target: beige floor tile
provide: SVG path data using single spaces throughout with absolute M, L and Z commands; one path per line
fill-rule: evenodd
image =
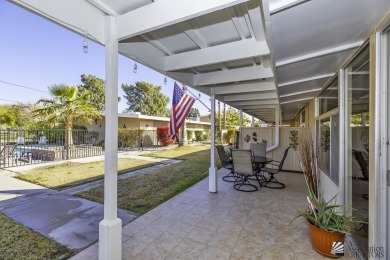
M 144 259 L 151 260 L 157 260 L 164 259 L 169 253 L 169 251 L 167 251 L 153 244 L 151 244 L 148 246 L 137 255 L 134 259 L 137 260 L 146 260 Z
M 175 248 L 170 254 L 170 258 L 177 259 L 191 259 L 195 258 L 195 259 L 199 257 L 206 246 L 206 244 L 200 243 L 196 241 L 192 240 L 188 238 L 184 238 Z
M 155 239 L 161 235 L 164 231 L 161 230 L 153 227 L 147 227 L 132 237 L 141 242 L 148 243 L 152 242 Z
M 146 243 L 141 242 L 132 238 L 122 244 L 122 259 L 127 260 L 133 259 L 133 258 L 148 246 L 148 244 Z
M 206 247 L 201 254 L 199 258 L 199 259 L 204 260 L 229 260 L 230 256 L 230 253 L 226 252 L 223 251 L 217 248 L 209 246 L 206 246 Z
M 292 236 L 276 233 L 268 232 L 265 239 L 265 245 L 270 246 L 281 248 L 285 250 L 290 252 L 294 252 L 294 240 Z
M 86 249 L 69 259 L 72 260 L 86 260 L 84 259 L 93 260 L 98 260 L 98 243 L 96 243 L 90 246 Z
M 238 235 L 240 234 L 242 230 L 242 226 L 238 225 L 236 225 L 228 223 L 221 223 L 221 224 L 216 231 L 217 234 L 229 234 Z
M 294 260 L 295 257 L 293 251 L 289 251 L 279 249 L 281 248 L 285 249 L 282 246 L 278 247 L 264 246 L 261 258 L 257 258 L 263 260 Z
M 244 240 L 249 241 L 259 244 L 264 244 L 266 239 L 267 231 L 266 229 L 258 228 L 246 228 L 241 231 L 239 239 L 240 238 Z
M 167 232 L 164 232 L 162 235 L 155 239 L 152 243 L 153 244 L 165 250 L 170 251 L 174 249 L 174 248 L 185 238 L 178 235 Z
M 253 256 L 251 254 L 243 253 L 233 253 L 230 258 L 230 260 L 259 260 L 257 259 Z
M 215 232 L 208 229 L 197 227 L 191 230 L 191 231 L 187 236 L 187 238 L 194 240 L 201 243 L 207 244 L 210 240 L 212 237 L 214 233 Z
M 218 248 L 226 252 L 227 252 L 231 253 L 233 250 L 236 243 L 238 239 L 238 235 L 228 234 L 219 234 L 215 233 L 210 241 L 208 245 L 211 246 Z
M 150 213 L 147 213 L 141 216 L 134 221 L 134 223 L 142 224 L 144 225 L 148 225 L 150 224 L 159 218 L 160 216 L 153 214 L 149 212 Z
M 194 226 L 190 224 L 184 223 L 180 221 L 178 221 L 175 225 L 171 226 L 167 231 L 169 231 L 169 232 L 183 237 L 187 236 L 190 231 L 194 228 Z
M 175 225 L 177 221 L 169 218 L 161 217 L 160 217 L 149 225 L 150 227 L 154 227 L 161 230 L 168 230 L 171 226 Z
M 283 234 L 287 236 L 293 236 L 293 230 L 291 226 L 283 225 L 278 224 L 274 222 L 270 222 L 267 230 L 269 231 L 267 232 L 274 233 Z
M 128 236 L 132 237 L 147 227 L 145 225 L 133 222 L 130 223 L 122 228 L 122 233 Z
M 263 250 L 263 245 L 240 237 L 237 242 L 234 248 L 233 253 L 234 254 L 242 254 L 250 258 L 258 259 L 261 257 Z
M 198 227 L 200 227 L 211 230 L 212 231 L 216 231 L 221 223 L 220 222 L 220 218 L 211 217 L 205 216 L 195 225 Z

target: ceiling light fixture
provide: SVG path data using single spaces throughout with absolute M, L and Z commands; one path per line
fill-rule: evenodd
M 88 52 L 88 48 L 87 35 L 88 34 L 86 30 L 84 33 L 83 49 L 84 53 L 87 53 Z
M 135 57 L 135 61 L 134 59 L 135 63 L 134 64 L 133 71 L 135 73 L 137 73 L 137 61 Z

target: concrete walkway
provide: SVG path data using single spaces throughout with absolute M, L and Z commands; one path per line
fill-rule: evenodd
M 13 178 L 18 173 L 22 173 L 38 167 L 46 167 L 64 163 L 63 161 L 36 165 L 29 165 L 11 168 L 10 170 L 6 170 L 0 169 L 0 212 L 35 231 L 72 249 L 80 250 L 94 243 L 98 240 L 98 227 L 99 223 L 103 218 L 104 209 L 102 204 L 73 196 L 75 193 L 102 185 L 104 180 L 97 181 L 60 191 L 53 190 L 27 182 Z M 121 158 L 132 158 L 153 161 L 159 164 L 120 175 L 117 179 L 124 179 L 139 174 L 147 172 L 179 162 L 178 160 L 173 160 L 157 158 L 141 157 L 140 155 L 151 151 L 143 152 L 125 152 L 118 155 Z M 138 217 L 138 214 L 122 209 L 118 209 L 118 217 L 122 219 L 123 226 L 126 225 Z M 95 161 L 104 160 L 103 156 L 85 158 L 66 161 L 66 163 L 72 162 L 85 163 Z

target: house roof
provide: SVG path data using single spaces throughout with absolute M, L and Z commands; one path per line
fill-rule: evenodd
M 124 55 L 209 95 L 213 88 L 218 100 L 267 122 L 275 121 L 275 107 L 281 107 L 284 121 L 292 119 L 303 105 L 315 96 L 351 53 L 362 44 L 370 32 L 390 10 L 390 1 L 386 0 L 311 0 L 185 0 L 139 0 L 129 1 L 95 0 L 79 1 L 59 0 L 54 3 L 45 1 L 25 0 L 9 0 L 82 35 L 87 31 L 89 39 L 105 45 L 104 22 L 107 15 L 114 16 L 116 20 L 116 37 L 119 41 L 119 52 Z
M 140 114 L 142 113 L 134 112 L 127 112 L 125 113 L 118 113 L 118 118 L 135 118 L 147 120 L 161 121 L 168 122 L 170 121 L 170 118 L 164 117 L 153 116 L 145 115 Z M 210 122 L 203 122 L 191 119 L 192 118 L 190 118 L 185 121 L 188 123 L 190 123 L 204 125 L 210 125 Z M 103 115 L 104 117 L 104 112 Z

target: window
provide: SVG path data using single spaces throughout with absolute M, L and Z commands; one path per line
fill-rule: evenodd
M 320 95 L 318 98 L 318 104 L 319 108 L 318 110 L 320 114 L 316 124 L 317 138 L 316 142 L 317 146 L 317 151 L 318 165 L 322 172 L 329 176 L 330 179 L 337 185 L 339 185 L 339 134 L 339 111 L 338 107 L 339 102 L 338 77 L 335 77 Z
M 320 95 L 318 99 L 319 99 L 319 114 L 323 114 L 334 109 L 338 107 L 338 77 L 336 77 Z

